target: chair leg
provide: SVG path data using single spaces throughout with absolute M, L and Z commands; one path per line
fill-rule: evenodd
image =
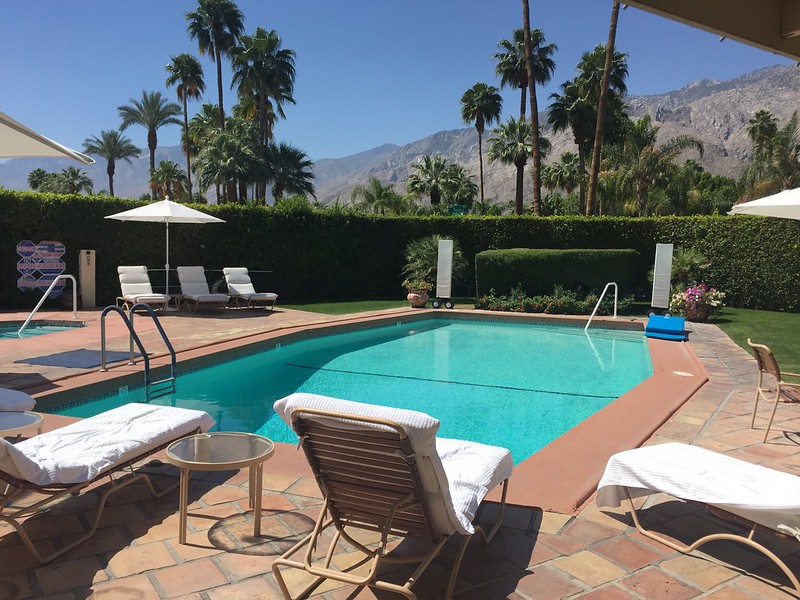
M 779 383 L 777 386 L 776 395 L 770 416 L 767 425 L 763 441 L 765 444 L 768 438 L 770 430 L 776 413 L 778 405 L 780 401 L 780 394 L 781 388 Z

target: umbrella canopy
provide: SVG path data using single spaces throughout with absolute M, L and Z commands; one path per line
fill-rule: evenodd
M 224 223 L 225 221 L 182 204 L 170 201 L 168 197 L 161 201 L 152 203 L 133 209 L 107 216 L 105 218 L 123 221 L 164 222 L 166 230 L 166 293 L 169 294 L 169 223 L 192 223 L 196 224 L 215 223 Z
M 734 205 L 728 215 L 743 214 L 767 216 L 800 220 L 800 188 L 789 189 L 770 196 L 749 202 Z
M 87 165 L 95 163 L 93 159 L 58 143 L 21 124 L 4 113 L 0 112 L 0 158 L 27 157 L 55 157 L 59 158 L 68 157 Z

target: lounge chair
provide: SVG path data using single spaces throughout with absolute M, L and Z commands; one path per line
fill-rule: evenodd
M 770 348 L 765 345 L 753 343 L 748 337 L 748 344 L 754 352 L 758 367 L 758 381 L 755 400 L 751 422 L 751 428 L 755 427 L 755 421 L 759 400 L 762 399 L 773 404 L 767 425 L 763 442 L 767 441 L 779 402 L 800 402 L 800 383 L 795 383 L 784 381 L 783 376 L 800 378 L 800 374 L 787 372 L 782 373 Z M 773 389 L 767 386 L 764 379 L 765 375 L 769 375 L 774 380 Z
M 260 303 L 273 309 L 277 300 L 277 294 L 273 293 L 260 293 L 256 292 L 249 276 L 248 269 L 244 267 L 228 267 L 223 269 L 224 274 L 230 297 L 238 304 L 241 302 L 246 302 L 249 309 L 254 303 Z
M 120 266 L 117 267 L 121 289 L 121 296 L 117 297 L 116 302 L 118 306 L 127 309 L 131 306 L 138 303 L 144 303 L 152 305 L 160 305 L 167 307 L 170 300 L 170 296 L 165 294 L 158 294 L 153 292 L 146 266 Z
M 626 451 L 613 455 L 609 460 L 598 488 L 596 501 L 599 507 L 619 507 L 623 498 L 629 500 L 632 519 L 640 533 L 682 553 L 689 553 L 708 542 L 718 540 L 728 540 L 741 543 L 762 553 L 775 563 L 787 576 L 795 588 L 800 592 L 800 582 L 781 558 L 753 538 L 757 530 L 786 535 L 800 539 L 800 477 L 757 465 L 695 446 L 678 443 L 666 443 Z M 680 499 L 705 504 L 721 517 L 747 523 L 749 534 L 741 535 L 728 531 L 706 535 L 687 545 L 668 538 L 643 527 L 632 499 L 661 492 Z
M 7 485 L 0 485 L 0 520 L 8 523 L 17 531 L 26 547 L 43 564 L 67 552 L 96 533 L 108 496 L 142 479 L 153 495 L 159 498 L 178 485 L 158 492 L 146 473 L 132 471 L 134 464 L 182 437 L 209 429 L 215 421 L 203 411 L 132 403 L 36 436 L 15 444 L 0 440 L 0 480 Z M 53 503 L 78 492 L 106 476 L 111 486 L 102 491 L 90 529 L 77 539 L 47 556 L 40 554 L 25 529 L 26 519 L 45 510 Z M 40 493 L 46 497 L 31 504 L 19 506 L 14 503 L 23 497 L 27 499 L 30 492 Z M 131 476 L 115 478 L 111 475 L 126 469 Z
M 470 442 L 435 437 L 440 422 L 424 413 L 365 404 L 310 394 L 293 394 L 276 402 L 274 411 L 296 431 L 325 499 L 312 532 L 273 563 L 273 572 L 286 599 L 303 598 L 324 579 L 391 591 L 410 599 L 417 598 L 410 588 L 443 548 L 451 533 L 464 535 L 456 553 L 446 596 L 451 598 L 460 563 L 470 538 L 477 531 L 488 544 L 502 522 L 508 481 L 513 469 L 511 454 L 507 449 Z M 488 534 L 472 523 L 479 505 L 489 491 L 502 482 L 503 492 L 497 522 Z M 341 539 L 366 555 L 358 564 L 367 567 L 357 574 L 331 567 L 333 551 Z M 404 560 L 391 554 L 388 547 L 396 537 L 425 539 L 433 545 L 430 552 Z M 377 580 L 378 570 L 382 563 L 413 562 L 420 565 L 403 585 Z M 292 596 L 282 571 L 286 568 L 300 569 L 313 576 L 313 581 Z M 316 557 L 315 549 L 331 526 L 336 529 L 326 555 Z M 364 530 L 380 533 L 380 541 L 372 549 L 359 541 Z M 292 558 L 303 549 L 302 558 Z
M 203 266 L 179 266 L 177 269 L 181 290 L 181 299 L 185 302 L 191 312 L 192 306 L 196 312 L 198 305 L 217 305 L 222 308 L 227 304 L 228 298 L 228 294 L 211 293 L 205 276 L 205 272 Z

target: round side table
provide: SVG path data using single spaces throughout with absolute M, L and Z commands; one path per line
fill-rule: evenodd
M 213 432 L 193 435 L 173 442 L 166 450 L 166 461 L 181 469 L 180 478 L 180 496 L 179 500 L 180 522 L 179 543 L 186 544 L 186 537 L 188 502 L 188 489 L 191 472 L 196 470 L 203 471 L 217 471 L 249 468 L 249 506 L 254 509 L 254 535 L 259 537 L 261 526 L 261 505 L 263 472 L 262 465 L 274 453 L 274 443 L 265 437 L 249 433 Z
M 19 438 L 24 434 L 35 430 L 37 434 L 41 434 L 43 418 L 41 414 L 30 412 L 5 411 L 0 413 L 0 438 L 13 437 Z

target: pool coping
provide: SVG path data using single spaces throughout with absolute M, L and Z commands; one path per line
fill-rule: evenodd
M 508 503 L 521 506 L 535 506 L 547 511 L 576 515 L 594 491 L 607 461 L 613 453 L 641 445 L 687 401 L 709 378 L 687 342 L 647 339 L 655 372 L 652 376 L 516 466 L 508 491 Z M 406 313 L 392 312 L 353 316 L 317 324 L 286 326 L 262 333 L 250 334 L 177 353 L 179 370 L 193 370 L 288 343 L 331 333 L 340 333 L 384 325 L 388 323 L 457 317 L 469 320 L 538 323 L 556 325 L 584 326 L 586 317 L 461 310 L 448 311 L 425 309 Z M 106 373 L 95 372 L 75 375 L 58 380 L 59 388 L 46 390 L 29 389 L 43 409 L 66 403 L 76 398 L 116 392 L 121 386 L 142 385 L 142 365 L 113 365 Z M 644 330 L 644 319 L 623 317 L 618 319 L 598 318 L 593 321 L 599 327 L 615 329 Z M 153 379 L 168 369 L 169 356 L 163 354 L 152 356 Z M 288 474 L 297 473 L 297 460 L 273 461 L 271 471 L 282 462 Z M 488 499 L 496 500 L 494 493 Z

